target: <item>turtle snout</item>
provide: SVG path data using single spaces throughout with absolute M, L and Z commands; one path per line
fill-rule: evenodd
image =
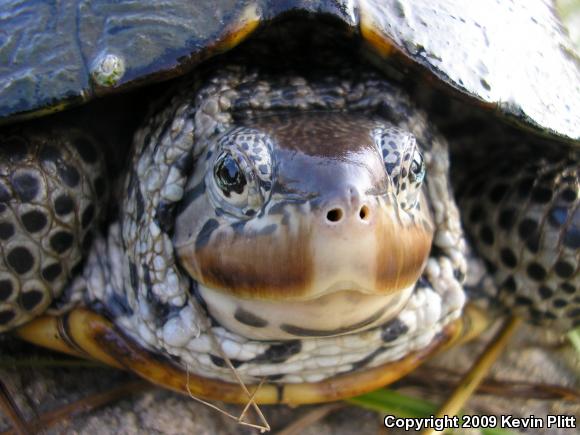
M 355 187 L 349 187 L 345 189 L 345 194 L 336 199 L 331 199 L 323 209 L 322 217 L 325 224 L 331 225 L 335 225 L 343 223 L 354 224 L 369 224 L 373 216 L 373 208 L 372 201 L 368 198 L 364 198 Z

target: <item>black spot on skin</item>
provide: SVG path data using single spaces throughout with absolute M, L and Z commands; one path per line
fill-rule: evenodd
M 107 301 L 106 306 L 107 311 L 115 318 L 120 317 L 124 317 L 131 316 L 134 314 L 133 310 L 130 306 L 127 299 L 124 294 L 119 294 L 116 292 L 112 292 L 108 297 Z
M 365 367 L 370 363 L 379 355 L 386 350 L 385 349 L 385 348 L 380 347 L 367 356 L 356 362 L 352 364 L 352 368 L 351 371 L 357 371 Z
M 88 163 L 92 164 L 96 162 L 98 158 L 98 153 L 96 149 L 91 142 L 91 141 L 83 137 L 78 137 L 73 143 L 76 149 L 83 160 Z
M 0 222 L 0 239 L 5 240 L 7 240 L 13 236 L 15 232 L 14 226 L 11 223 L 7 222 Z
M 566 313 L 566 316 L 569 318 L 575 318 L 580 317 L 580 308 L 576 308 L 576 309 L 571 310 Z
M 541 321 L 543 317 L 543 313 L 532 306 L 531 305 L 528 309 L 529 315 L 532 321 L 532 323 L 537 324 L 541 323 Z
M 57 165 L 57 171 L 60 178 L 66 185 L 73 188 L 79 185 L 80 179 L 80 175 L 78 171 L 74 166 L 64 163 Z
M 200 231 L 196 239 L 195 244 L 196 249 L 201 249 L 205 247 L 209 241 L 212 233 L 219 227 L 219 222 L 215 219 L 209 219 L 204 225 Z
M 190 173 L 193 167 L 193 157 L 192 153 L 186 153 L 180 157 L 175 163 L 175 164 L 172 166 L 176 168 L 180 171 L 181 175 L 186 176 Z
M 79 276 L 83 269 L 83 263 L 82 261 L 78 261 L 73 267 L 70 272 L 70 276 Z
M 554 269 L 555 271 L 558 276 L 565 279 L 570 278 L 574 273 L 574 267 L 569 263 L 565 261 L 559 261 L 555 264 Z
M 63 253 L 72 247 L 74 239 L 74 236 L 70 232 L 64 231 L 60 231 L 50 236 L 50 245 L 53 250 L 59 254 Z
M 95 192 L 97 196 L 97 198 L 101 199 L 104 195 L 106 191 L 106 183 L 103 177 L 97 177 L 94 183 Z
M 560 227 L 566 223 L 567 215 L 567 209 L 564 207 L 553 207 L 549 212 L 548 216 L 548 220 L 551 225 L 556 228 Z
M 0 202 L 5 203 L 11 200 L 12 198 L 12 196 L 7 188 L 7 187 L 0 183 Z
M 150 270 L 148 266 L 144 265 L 142 265 L 143 273 L 143 278 L 145 286 L 148 292 L 148 294 L 153 291 L 152 286 L 153 288 Z M 157 301 L 157 298 L 151 298 L 151 300 L 153 300 Z
M 510 293 L 515 293 L 517 288 L 516 283 L 513 277 L 509 275 L 509 277 L 505 279 L 501 286 L 501 289 L 506 291 Z
M 556 308 L 562 308 L 568 305 L 567 301 L 563 299 L 555 299 L 553 302 L 553 306 Z
M 280 327 L 281 330 L 295 336 L 304 337 L 319 337 L 332 336 L 359 329 L 363 327 L 371 324 L 380 319 L 387 309 L 388 307 L 386 306 L 379 309 L 369 317 L 363 320 L 345 327 L 336 328 L 331 330 L 323 330 L 307 328 L 300 326 L 289 324 L 281 324 Z
M 486 214 L 485 211 L 482 206 L 478 205 L 475 205 L 472 209 L 469 214 L 469 221 L 473 223 L 478 223 L 485 219 Z
M 181 214 L 181 211 L 186 209 L 190 204 L 198 199 L 205 191 L 205 183 L 202 181 L 193 188 L 186 191 L 180 203 L 179 208 L 180 209 L 179 214 Z
M 33 267 L 34 263 L 34 258 L 27 248 L 23 247 L 17 247 L 8 252 L 7 259 L 8 263 L 16 273 L 21 274 L 25 274 Z
M 0 202 L 0 214 L 4 212 L 7 208 L 6 204 Z
M 23 292 L 20 296 L 20 302 L 22 306 L 25 310 L 30 311 L 37 307 L 39 303 L 43 300 L 44 293 L 39 290 L 29 290 L 31 291 Z
M 144 203 L 144 199 L 140 190 L 139 186 L 136 186 L 135 189 L 136 210 L 136 212 L 138 217 L 143 215 L 144 213 L 145 208 Z
M 518 183 L 518 194 L 520 198 L 524 198 L 528 196 L 530 193 L 533 187 L 534 183 L 534 179 L 532 178 L 525 178 Z
M 86 229 L 90 224 L 93 220 L 95 213 L 95 208 L 93 204 L 91 202 L 85 209 L 82 214 L 81 219 L 81 225 L 83 229 Z
M 498 269 L 496 265 L 492 262 L 486 259 L 484 259 L 484 262 L 489 273 L 493 275 L 494 274 L 496 273 Z
M 174 223 L 175 221 L 173 212 L 175 208 L 175 203 L 168 202 L 163 200 L 161 200 L 157 206 L 154 219 L 157 224 L 162 231 L 167 234 L 170 234 L 173 229 Z
M 220 357 L 210 354 L 210 359 L 215 366 L 220 367 L 228 367 L 228 366 L 224 359 Z M 245 362 L 240 360 L 234 359 L 230 359 L 230 361 L 233 367 L 236 368 L 243 364 Z
M 277 381 L 283 378 L 284 376 L 284 374 L 277 374 L 275 375 L 269 375 L 267 376 L 267 380 L 273 382 Z M 280 385 L 276 386 L 279 387 L 280 387 Z M 258 381 L 260 380 L 262 379 L 258 379 Z M 279 401 L 280 403 L 280 400 Z
M 251 362 L 258 363 L 272 363 L 277 364 L 285 362 L 292 356 L 299 353 L 302 348 L 300 340 L 289 340 L 291 341 L 286 341 L 279 344 L 273 344 L 263 353 L 252 359 Z
M 13 290 L 13 286 L 11 281 L 7 279 L 2 279 L 4 280 L 0 280 L 0 302 L 3 302 L 7 300 L 11 297 Z
M 550 288 L 546 286 L 540 286 L 538 290 L 540 295 L 542 298 L 543 299 L 548 299 L 552 297 L 554 293 L 554 291 Z
M 54 263 L 42 269 L 42 273 L 41 271 L 42 276 L 46 281 L 51 282 L 58 278 L 62 272 L 62 268 L 59 263 Z
M 491 191 L 490 191 L 488 196 L 491 201 L 495 204 L 499 203 L 503 198 L 507 192 L 508 186 L 504 184 L 499 184 L 495 186 L 494 186 Z
M 59 216 L 64 216 L 70 214 L 74 209 L 74 203 L 72 199 L 66 194 L 62 194 L 57 198 L 54 203 L 55 211 Z
M 465 277 L 465 273 L 458 269 L 454 269 L 453 272 L 454 277 L 461 283 L 464 281 Z
M 537 222 L 531 219 L 527 218 L 524 218 L 520 223 L 518 227 L 518 233 L 521 239 L 525 240 L 537 231 L 538 226 Z
M 576 291 L 575 287 L 569 283 L 564 282 L 566 283 L 560 283 L 560 288 L 566 293 L 570 294 L 574 294 Z
M 563 240 L 563 244 L 567 247 L 573 249 L 580 249 L 580 223 L 576 217 L 580 217 L 578 210 L 575 214 L 573 224 L 569 226 L 565 233 Z
M 61 153 L 59 149 L 57 147 L 51 146 L 46 146 L 41 149 L 41 150 L 39 154 L 40 160 L 43 162 L 50 162 L 54 163 L 58 161 L 61 157 Z
M 22 202 L 27 203 L 35 199 L 39 192 L 39 181 L 37 177 L 29 173 L 25 173 L 23 174 L 19 174 L 12 177 L 12 185 L 15 192 Z
M 515 298 L 515 302 L 517 305 L 524 306 L 529 306 L 533 305 L 533 301 L 529 298 L 524 296 L 518 296 Z
M 511 249 L 507 248 L 502 248 L 500 252 L 500 254 L 501 260 L 504 265 L 508 267 L 513 268 L 517 265 L 517 259 L 515 255 Z
M 534 262 L 533 262 L 529 264 L 527 268 L 527 272 L 528 276 L 534 280 L 539 282 L 543 281 L 546 277 L 547 273 L 543 266 L 538 263 Z
M 238 234 L 243 234 L 246 223 L 246 221 L 237 221 L 232 224 L 231 227 L 237 235 Z
M 577 194 L 574 190 L 570 189 L 565 189 L 560 195 L 560 197 L 563 201 L 568 202 L 574 202 L 577 198 Z
M 507 231 L 509 231 L 512 229 L 515 222 L 516 214 L 515 210 L 511 209 L 506 209 L 501 211 L 499 215 L 498 221 L 498 225 L 503 229 Z
M 479 234 L 483 242 L 488 245 L 493 245 L 494 241 L 494 235 L 492 229 L 488 226 L 486 225 L 481 228 Z
M 243 324 L 254 327 L 258 328 L 262 328 L 268 325 L 268 322 L 264 319 L 250 312 L 238 307 L 234 314 L 234 318 Z
M 541 204 L 545 204 L 549 202 L 552 198 L 552 192 L 550 189 L 543 187 L 537 187 L 533 190 L 532 195 L 532 200 L 537 203 Z
M 393 341 L 408 331 L 408 326 L 397 318 L 396 318 L 391 321 L 384 325 L 383 325 L 381 333 L 381 338 L 383 342 L 388 343 Z
M 0 311 L 0 325 L 6 325 L 15 318 L 15 315 L 13 311 L 9 310 L 4 310 L 6 311 Z
M 540 235 L 541 234 L 538 233 L 531 235 L 525 242 L 526 247 L 533 253 L 537 253 L 539 252 L 540 244 Z
M 129 261 L 130 282 L 133 290 L 136 297 L 138 296 L 138 274 L 136 266 L 133 262 Z
M 557 319 L 557 316 L 553 313 L 549 311 L 545 312 L 544 313 L 544 317 L 548 319 L 554 320 Z
M 38 210 L 32 210 L 22 214 L 21 218 L 23 225 L 28 232 L 33 233 L 40 231 L 45 228 L 48 222 L 45 214 Z

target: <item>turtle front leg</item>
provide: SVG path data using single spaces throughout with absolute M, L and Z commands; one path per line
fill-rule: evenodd
M 483 290 L 503 307 L 537 324 L 548 324 L 565 330 L 580 324 L 580 299 L 578 291 L 580 284 L 579 264 L 580 260 L 580 213 L 578 152 L 554 144 L 506 141 L 485 156 L 473 161 L 485 159 L 486 163 L 460 162 L 456 167 L 464 174 L 459 176 L 458 200 L 463 211 L 464 224 L 476 250 L 483 259 L 492 278 Z M 506 155 L 505 149 L 510 149 L 510 156 Z M 511 152 L 517 146 L 519 151 Z
M 104 175 L 104 161 L 98 146 L 92 137 L 80 129 L 51 127 L 27 129 L 28 125 L 25 124 L 0 132 L 0 333 L 22 324 L 44 312 L 55 298 L 70 299 L 72 295 L 65 295 L 65 289 L 73 276 L 81 271 L 83 255 L 92 244 L 92 235 L 106 190 L 106 179 Z

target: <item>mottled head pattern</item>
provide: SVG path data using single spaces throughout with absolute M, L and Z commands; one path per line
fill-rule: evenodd
M 127 178 L 121 223 L 111 226 L 107 244 L 97 244 L 89 262 L 106 264 L 87 266 L 90 295 L 112 307 L 120 325 L 146 347 L 176 357 L 188 369 L 205 376 L 233 380 L 221 356 L 229 356 L 243 380 L 253 382 L 268 374 L 280 382 L 312 382 L 351 370 L 382 364 L 428 344 L 443 326 L 458 316 L 464 303 L 460 281 L 464 275 L 463 242 L 456 209 L 447 184 L 446 142 L 429 130 L 422 114 L 391 84 L 369 71 L 342 69 L 321 80 L 291 74 L 271 75 L 262 71 L 230 66 L 222 68 L 199 87 L 184 87 L 135 136 L 134 160 Z M 400 154 L 400 163 L 395 165 L 383 147 Z M 217 337 L 221 351 L 208 338 L 210 330 Z M 423 180 L 421 157 L 422 151 L 427 177 Z M 436 255 L 429 257 L 432 242 L 437 246 Z

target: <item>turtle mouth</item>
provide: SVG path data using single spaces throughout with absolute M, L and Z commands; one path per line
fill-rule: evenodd
M 399 291 L 385 294 L 375 291 L 366 290 L 351 283 L 339 283 L 326 290 L 319 296 L 304 300 L 261 300 L 242 298 L 204 285 L 198 282 L 198 293 L 205 303 L 209 314 L 228 330 L 252 339 L 267 340 L 326 337 L 343 335 L 362 331 L 379 325 L 395 318 L 405 306 L 414 289 L 414 284 Z

